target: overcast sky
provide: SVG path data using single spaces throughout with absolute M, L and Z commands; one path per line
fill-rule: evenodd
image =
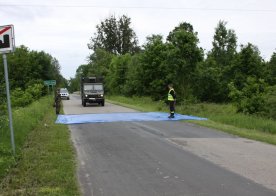
M 144 45 L 147 36 L 154 34 L 160 34 L 166 37 L 171 30 L 181 22 L 187 22 L 193 25 L 195 31 L 197 31 L 201 47 L 208 51 L 212 48 L 212 42 L 215 28 L 220 20 L 227 21 L 227 29 L 233 29 L 238 37 L 238 44 L 246 44 L 249 42 L 255 45 L 259 48 L 261 55 L 265 60 L 269 60 L 276 47 L 276 0 L 169 0 L 118 0 L 114 1 L 110 0 L 72 0 L 68 1 L 62 0 L 0 0 L 0 26 L 13 24 L 15 29 L 15 40 L 16 46 L 24 45 L 33 50 L 44 51 L 57 58 L 61 66 L 61 74 L 68 79 L 75 76 L 76 69 L 79 65 L 87 63 L 87 56 L 92 52 L 86 47 L 96 30 L 95 26 L 108 17 L 113 14 L 120 16 L 124 14 L 131 18 L 132 22 L 131 26 L 134 30 L 139 40 L 139 45 Z

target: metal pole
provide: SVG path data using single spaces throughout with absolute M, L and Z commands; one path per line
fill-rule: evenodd
M 7 101 L 9 117 L 9 123 L 11 135 L 11 141 L 13 153 L 15 156 L 15 150 L 14 133 L 13 128 L 12 113 L 10 100 L 9 83 L 8 76 L 7 59 L 6 54 L 3 54 L 4 67 L 5 75 L 6 90 L 7 96 Z

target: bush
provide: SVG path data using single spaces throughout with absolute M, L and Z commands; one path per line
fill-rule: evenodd
M 23 107 L 33 102 L 33 98 L 31 94 L 29 92 L 25 91 L 25 93 L 21 88 L 18 88 L 14 89 L 11 93 L 11 98 L 12 106 L 15 107 Z
M 34 84 L 32 85 L 27 87 L 26 91 L 24 91 L 32 95 L 32 97 L 34 100 L 38 100 L 42 95 L 42 91 L 44 86 L 41 84 Z
M 256 78 L 248 77 L 244 86 L 240 91 L 235 85 L 232 81 L 228 86 L 230 90 L 229 97 L 233 100 L 234 104 L 237 108 L 237 112 L 241 112 L 247 114 L 262 114 L 266 112 L 265 101 L 266 88 L 266 84 L 263 79 L 259 79 L 257 80 Z
M 276 85 L 274 86 L 269 87 L 269 89 L 267 95 L 265 96 L 266 104 L 266 108 L 267 114 L 266 112 L 267 117 L 271 118 L 276 119 Z

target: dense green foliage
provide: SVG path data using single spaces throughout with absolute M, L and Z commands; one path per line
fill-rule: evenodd
M 213 47 L 211 51 L 207 53 L 207 58 L 202 63 L 198 64 L 195 76 L 195 81 L 193 89 L 196 96 L 200 101 L 219 102 L 224 102 L 228 101 L 228 95 L 229 91 L 227 85 L 231 80 L 230 70 L 236 55 L 237 40 L 234 30 L 226 30 L 226 22 L 220 21 L 218 25 L 215 29 L 215 33 L 212 43 Z
M 276 53 L 274 52 L 269 62 L 267 62 L 262 58 L 257 46 L 250 43 L 240 46 L 239 51 L 237 48 L 237 38 L 235 31 L 226 27 L 227 23 L 220 20 L 215 30 L 212 45 L 212 49 L 204 54 L 204 50 L 198 46 L 199 40 L 196 32 L 191 24 L 185 22 L 181 23 L 172 30 L 165 39 L 160 35 L 152 35 L 147 37 L 146 43 L 142 46 L 141 50 L 136 51 L 132 50 L 125 52 L 116 48 L 116 38 L 115 33 L 119 28 L 118 23 L 115 17 L 111 16 L 97 26 L 97 33 L 91 40 L 89 48 L 93 50 L 88 64 L 79 66 L 75 78 L 71 79 L 73 84 L 77 83 L 81 76 L 99 75 L 104 76 L 106 84 L 106 90 L 108 93 L 126 96 L 148 96 L 155 100 L 166 101 L 167 84 L 172 83 L 176 89 L 178 103 L 185 102 L 201 102 L 232 103 L 237 107 L 237 111 L 248 114 L 256 114 L 272 118 L 276 118 L 268 108 L 275 108 L 274 95 L 270 87 L 275 85 L 276 71 Z M 132 42 L 132 48 L 137 47 L 136 42 Z M 127 17 L 128 25 L 131 24 Z M 74 89 L 78 88 L 75 84 Z M 135 35 L 131 29 L 132 35 Z
M 60 75 L 60 66 L 57 60 L 49 54 L 48 54 L 43 51 L 30 51 L 27 47 L 23 46 L 16 48 L 15 52 L 7 55 L 8 68 L 9 72 L 9 78 L 12 106 L 18 107 L 25 106 L 35 100 L 38 100 L 41 96 L 46 94 L 47 90 L 43 82 L 45 80 L 56 80 L 58 86 L 67 86 L 67 81 Z M 3 63 L 2 55 L 0 58 L 0 66 L 3 69 L 0 69 L 0 82 L 1 80 L 0 91 L 0 108 L 2 112 L 7 111 L 3 109 L 6 107 L 6 94 L 4 74 Z
M 243 88 L 240 90 L 235 86 L 233 82 L 229 83 L 230 94 L 229 95 L 230 97 L 234 102 L 237 107 L 238 112 L 242 112 L 246 114 L 251 114 L 265 111 L 265 91 L 266 89 L 264 80 L 260 79 L 258 80 L 254 79 L 256 78 L 248 77 L 246 81 L 243 85 Z
M 265 101 L 266 103 L 265 107 L 266 107 L 265 109 L 266 113 L 264 114 L 268 117 L 272 117 L 270 118 L 276 119 L 276 85 L 272 86 L 270 86 L 267 91 L 268 92 L 265 96 Z
M 276 85 L 276 52 L 274 52 L 269 62 L 268 61 L 267 74 L 267 80 L 270 85 Z

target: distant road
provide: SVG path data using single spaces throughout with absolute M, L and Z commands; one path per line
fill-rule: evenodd
M 69 126 L 74 144 L 77 152 L 78 164 L 78 177 L 84 196 L 109 196 L 155 196 L 195 196 L 199 195 L 218 196 L 276 196 L 276 147 L 258 142 L 236 137 L 217 131 L 188 123 L 176 121 L 165 121 L 163 122 L 126 122 L 79 124 Z M 82 107 L 79 95 L 71 95 L 71 99 L 63 101 L 65 114 L 100 113 L 129 112 L 135 112 L 134 110 L 108 103 L 104 107 L 96 105 Z
M 63 102 L 64 112 L 67 114 L 75 114 L 94 113 L 105 113 L 124 112 L 137 112 L 135 110 L 119 106 L 106 102 L 104 107 L 97 104 L 87 104 L 87 107 L 83 107 L 81 104 L 81 102 L 80 95 L 76 94 L 71 94 L 70 96 L 70 100 L 64 100 Z

